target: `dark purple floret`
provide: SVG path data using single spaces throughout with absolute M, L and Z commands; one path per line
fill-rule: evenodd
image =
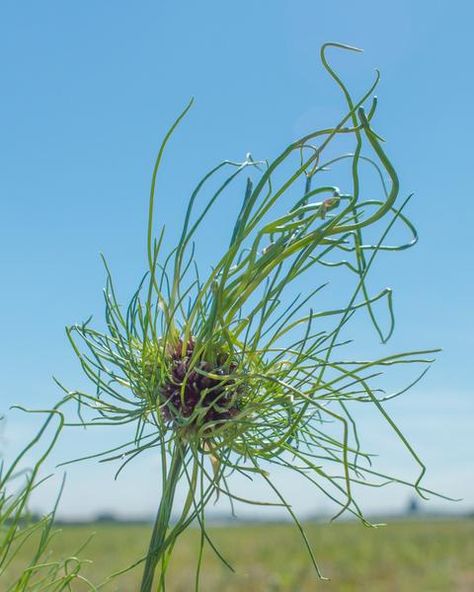
M 193 360 L 191 365 L 191 360 L 195 345 L 194 341 L 190 338 L 183 353 L 183 344 L 182 340 L 170 353 L 171 363 L 169 379 L 161 386 L 162 410 L 164 418 L 168 421 L 177 421 L 181 418 L 187 418 L 193 415 L 198 408 L 202 409 L 201 414 L 196 414 L 194 422 L 203 425 L 210 422 L 221 422 L 231 419 L 237 415 L 240 409 L 241 387 L 235 385 L 235 378 L 232 377 L 237 367 L 235 363 L 226 363 L 224 355 L 213 364 L 203 359 Z M 208 376 L 207 372 L 219 377 L 219 378 Z

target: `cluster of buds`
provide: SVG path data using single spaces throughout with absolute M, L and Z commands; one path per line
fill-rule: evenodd
M 199 427 L 208 424 L 219 424 L 235 417 L 241 409 L 243 391 L 242 386 L 237 384 L 235 378 L 236 364 L 227 362 L 225 355 L 218 355 L 215 363 L 211 363 L 201 358 L 193 359 L 195 344 L 193 339 L 189 339 L 185 346 L 181 340 L 170 351 L 170 369 L 168 379 L 161 385 L 160 394 L 162 412 L 166 421 L 177 421 L 181 418 L 191 418 L 191 423 Z

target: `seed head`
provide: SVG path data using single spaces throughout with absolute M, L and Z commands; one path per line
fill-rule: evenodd
M 237 416 L 243 404 L 244 390 L 236 375 L 237 363 L 230 361 L 224 352 L 218 353 L 215 362 L 208 361 L 199 355 L 194 355 L 196 349 L 194 340 L 190 338 L 185 345 L 181 339 L 176 345 L 169 348 L 168 372 L 166 377 L 159 389 L 159 404 L 165 420 L 177 426 L 186 425 L 191 429 L 204 428 L 204 433 L 209 432 L 214 428 Z

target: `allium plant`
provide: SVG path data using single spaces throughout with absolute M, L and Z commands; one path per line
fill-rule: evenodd
M 105 303 L 106 331 L 95 329 L 90 321 L 70 327 L 67 333 L 84 371 L 95 386 L 93 394 L 66 391 L 78 404 L 80 424 L 134 425 L 135 439 L 117 449 L 103 453 L 109 459 L 125 458 L 124 465 L 144 451 L 155 449 L 160 454 L 162 492 L 148 551 L 144 558 L 141 592 L 164 589 L 167 569 L 178 536 L 193 523 L 201 528 L 201 545 L 197 556 L 196 587 L 197 591 L 204 547 L 207 543 L 227 564 L 206 531 L 206 509 L 215 496 L 251 503 L 252 482 L 261 478 L 274 493 L 275 499 L 265 504 L 283 507 L 293 518 L 318 574 L 319 570 L 300 521 L 272 478 L 272 466 L 308 481 L 338 505 L 337 516 L 348 511 L 367 523 L 353 494 L 354 484 L 373 486 L 408 482 L 381 474 L 372 467 L 370 455 L 361 449 L 354 406 L 369 405 L 376 409 L 419 466 L 419 476 L 411 486 L 422 496 L 427 491 L 419 485 L 426 468 L 385 408 L 384 402 L 400 393 L 387 394 L 377 386 L 384 368 L 411 363 L 429 364 L 431 351 L 392 353 L 375 360 L 345 359 L 340 353 L 347 342 L 342 336 L 355 316 L 364 313 L 384 343 L 393 332 L 392 294 L 389 288 L 372 294 L 366 279 L 377 253 L 407 249 L 417 241 L 415 229 L 402 210 L 409 199 L 399 200 L 399 179 L 373 126 L 377 104 L 373 94 L 380 74 L 361 97 L 354 98 L 326 58 L 328 48 L 359 50 L 332 42 L 321 47 L 322 65 L 342 91 L 347 107 L 339 122 L 310 133 L 288 145 L 272 162 L 257 162 L 249 155 L 242 163 L 223 161 L 205 175 L 191 194 L 179 236 L 170 252 L 164 252 L 164 228 L 155 233 L 154 224 L 158 175 L 166 145 L 192 104 L 180 115 L 163 140 L 152 175 L 147 234 L 148 271 L 127 306 L 120 305 L 107 264 Z M 223 200 L 234 187 L 242 189 L 242 199 L 227 245 L 206 272 L 196 259 L 194 242 L 200 231 L 212 230 L 208 220 L 215 209 L 227 218 L 229 209 Z M 350 292 L 344 305 L 321 306 L 326 275 L 343 272 Z M 375 197 L 368 197 L 361 174 L 371 168 L 380 183 Z M 249 477 L 249 494 L 245 499 L 235 493 L 232 477 L 237 474 Z M 387 244 L 387 237 L 395 224 L 409 237 L 403 245 Z M 326 183 L 329 169 L 341 170 L 342 188 Z M 390 326 L 384 330 L 376 312 L 385 302 Z M 178 484 L 188 492 L 183 505 L 177 508 L 174 499 Z M 353 141 L 353 152 L 338 152 L 339 142 Z M 362 234 L 370 229 L 370 241 Z

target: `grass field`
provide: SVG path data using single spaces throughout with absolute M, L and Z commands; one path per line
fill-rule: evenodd
M 331 525 L 308 524 L 308 533 L 323 573 L 330 581 L 318 581 L 302 546 L 298 533 L 290 524 L 267 524 L 212 528 L 210 532 L 213 540 L 235 568 L 236 574 L 232 573 L 215 558 L 210 550 L 206 551 L 201 581 L 203 592 L 303 592 L 315 590 L 319 592 L 469 592 L 474 591 L 474 520 L 440 521 L 400 521 L 378 529 L 368 529 L 356 523 L 343 523 Z M 115 571 L 130 563 L 144 552 L 149 535 L 150 529 L 144 526 L 96 525 L 96 526 L 66 526 L 52 545 L 53 555 L 71 552 L 83 542 L 93 530 L 96 534 L 82 554 L 94 560 L 83 572 L 95 582 L 99 582 Z M 192 592 L 194 588 L 194 571 L 199 532 L 192 530 L 186 533 L 177 547 L 168 580 L 167 592 Z M 141 569 L 135 569 L 123 575 L 103 588 L 109 592 L 131 592 L 136 591 Z M 23 567 L 20 556 L 12 567 L 16 572 Z M 4 590 L 9 582 L 4 581 L 0 590 Z M 86 590 L 81 585 L 74 590 Z

